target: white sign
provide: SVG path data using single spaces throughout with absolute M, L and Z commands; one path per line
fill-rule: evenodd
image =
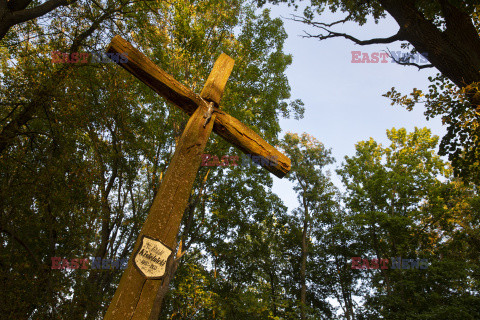
M 144 276 L 148 279 L 159 279 L 164 276 L 168 258 L 170 257 L 172 250 L 167 246 L 160 241 L 147 236 L 143 235 L 141 244 L 134 257 L 134 264 L 143 276 Z

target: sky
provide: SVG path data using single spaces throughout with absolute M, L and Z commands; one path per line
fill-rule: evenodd
M 294 9 L 285 5 L 271 6 L 271 17 L 282 17 L 288 37 L 285 43 L 284 52 L 292 54 L 293 60 L 286 73 L 291 87 L 292 99 L 301 99 L 305 105 L 304 119 L 281 119 L 280 124 L 283 131 L 281 137 L 285 132 L 307 133 L 313 136 L 327 147 L 332 149 L 332 156 L 336 159 L 336 163 L 329 167 L 334 184 L 341 190 L 345 190 L 334 170 L 340 166 L 346 156 L 353 156 L 355 152 L 355 143 L 371 138 L 387 146 L 389 142 L 385 130 L 393 128 L 406 128 L 408 132 L 413 131 L 415 127 L 426 127 L 441 138 L 447 132 L 439 117 L 426 121 L 424 114 L 424 105 L 419 105 L 410 112 L 399 106 L 391 106 L 389 98 L 381 96 L 394 87 L 402 94 L 409 94 L 413 88 L 427 90 L 429 84 L 428 77 L 437 75 L 438 69 L 432 68 L 419 70 L 415 67 L 402 66 L 392 62 L 384 63 L 352 63 L 352 51 L 366 52 L 370 55 L 375 52 L 396 51 L 409 52 L 400 46 L 401 42 L 389 44 L 361 46 L 343 38 L 335 38 L 322 40 L 302 38 L 304 30 L 312 34 L 318 34 L 320 30 L 312 28 L 304 24 L 286 19 L 294 13 Z M 399 30 L 394 19 L 389 16 L 376 24 L 372 20 L 362 26 L 352 23 L 335 26 L 334 30 L 352 35 L 361 40 L 392 36 Z M 299 205 L 291 183 L 286 179 L 280 179 L 272 175 L 274 180 L 273 191 L 281 197 L 285 204 L 291 210 Z M 343 19 L 346 14 L 325 12 L 317 21 L 330 22 Z

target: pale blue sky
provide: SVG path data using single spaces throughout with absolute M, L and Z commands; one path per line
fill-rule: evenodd
M 353 50 L 371 53 L 389 50 L 408 52 L 400 47 L 400 42 L 384 45 L 359 46 L 348 40 L 340 38 L 321 40 L 301 38 L 304 29 L 315 34 L 317 29 L 309 29 L 307 25 L 283 19 L 288 38 L 286 42 L 284 51 L 293 55 L 293 62 L 287 71 L 293 99 L 301 98 L 305 104 L 305 118 L 300 120 L 288 119 L 279 121 L 284 132 L 290 131 L 298 133 L 307 132 L 332 149 L 332 154 L 337 161 L 332 170 L 339 166 L 346 155 L 351 156 L 355 153 L 354 146 L 356 142 L 372 138 L 381 143 L 388 144 L 386 129 L 405 127 L 409 132 L 416 127 L 429 127 L 433 133 L 442 137 L 445 132 L 440 119 L 425 120 L 423 105 L 409 112 L 400 107 L 390 105 L 390 100 L 381 96 L 393 87 L 403 93 L 409 93 L 415 88 L 427 90 L 429 83 L 428 76 L 434 76 L 438 71 L 434 68 L 419 70 L 414 67 L 407 67 L 392 63 L 351 63 Z M 362 40 L 366 39 L 391 36 L 397 32 L 398 26 L 392 18 L 388 17 L 377 24 L 370 22 L 361 27 L 352 23 L 337 26 L 336 30 L 353 35 Z M 289 182 L 285 179 L 278 179 L 272 175 L 274 179 L 273 191 L 277 193 L 291 210 L 297 206 L 297 200 Z M 283 6 L 272 6 L 272 17 L 289 17 L 294 9 Z M 342 19 L 346 15 L 329 13 L 323 15 L 322 22 L 330 22 Z M 341 188 L 341 182 L 332 171 L 334 183 Z

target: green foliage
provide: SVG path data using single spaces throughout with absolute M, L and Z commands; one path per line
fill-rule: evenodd
M 0 129 L 2 134 L 14 124 L 19 124 L 6 139 L 8 146 L 0 152 L 0 235 L 3 245 L 0 254 L 2 282 L 12 290 L 2 290 L 0 308 L 4 317 L 21 319 L 30 317 L 45 319 L 62 317 L 96 319 L 102 316 L 115 290 L 121 271 L 70 270 L 51 270 L 51 257 L 74 258 L 128 258 L 151 203 L 160 179 L 171 158 L 176 140 L 187 117 L 175 107 L 168 105 L 151 90 L 115 64 L 52 64 L 51 51 L 102 51 L 114 34 L 119 33 L 176 78 L 199 92 L 217 56 L 224 51 L 237 61 L 222 102 L 226 110 L 274 143 L 280 130 L 278 123 L 280 116 L 301 117 L 303 110 L 301 101 L 289 101 L 290 89 L 284 73 L 292 58 L 283 52 L 283 42 L 286 37 L 281 20 L 270 18 L 268 10 L 256 15 L 251 6 L 241 1 L 160 1 L 100 1 L 91 6 L 85 2 L 57 10 L 46 19 L 40 19 L 16 26 L 2 41 Z M 215 168 L 206 184 L 203 200 L 196 209 L 191 232 L 184 238 L 189 244 L 206 248 L 211 253 L 217 244 L 201 234 L 215 234 L 218 223 L 227 235 L 237 228 L 248 229 L 248 224 L 264 221 L 273 211 L 268 210 L 278 198 L 265 190 L 272 184 L 268 174 L 253 167 L 248 170 Z M 192 279 L 173 288 L 187 303 L 180 308 L 184 315 L 197 316 L 207 309 L 219 310 L 216 291 L 201 293 L 203 304 L 199 305 L 187 298 L 196 289 L 214 282 L 206 276 L 209 271 L 199 262 L 189 263 Z M 216 137 L 209 145 L 207 152 L 227 154 L 231 147 Z M 239 215 L 233 223 L 226 218 L 236 211 L 243 211 L 245 218 L 251 212 L 258 212 L 254 219 L 243 221 Z M 199 194 L 200 178 L 192 195 L 192 200 Z M 263 198 L 255 200 L 250 192 L 253 188 Z M 219 231 L 218 246 L 226 239 Z M 232 197 L 232 206 L 225 200 Z
M 205 270 L 201 266 L 185 262 L 176 275 L 177 279 L 181 279 L 175 287 L 175 289 L 170 291 L 169 295 L 172 302 L 170 306 L 171 310 L 164 307 L 163 314 L 169 314 L 168 319 L 211 319 L 216 316 L 220 316 L 222 311 L 217 305 L 218 295 L 208 289 L 213 281 L 211 274 Z
M 478 185 L 480 181 L 479 169 L 480 161 L 480 155 L 478 147 L 480 139 L 479 112 L 466 96 L 465 92 L 470 89 L 478 92 L 478 83 L 474 83 L 464 88 L 460 89 L 445 77 L 438 74 L 435 78 L 429 77 L 431 83 L 427 93 L 422 92 L 422 90 L 414 89 L 410 96 L 402 95 L 393 88 L 384 95 L 392 100 L 392 105 L 397 104 L 406 107 L 410 112 L 416 104 L 424 104 L 426 109 L 424 113 L 427 119 L 440 116 L 443 124 L 447 125 L 447 133 L 442 139 L 439 150 L 439 155 L 448 155 L 449 159 L 452 163 L 456 176 L 460 176 L 467 181 L 471 181 Z
M 347 222 L 355 232 L 360 251 L 356 256 L 390 259 L 394 257 L 428 259 L 429 265 L 426 270 L 375 270 L 362 280 L 371 285 L 372 291 L 365 294 L 365 303 L 360 313 L 380 315 L 388 319 L 429 319 L 465 317 L 473 318 L 478 317 L 479 308 L 471 308 L 471 302 L 480 299 L 477 288 L 472 291 L 468 288 L 478 287 L 478 279 L 475 275 L 478 269 L 478 257 L 471 255 L 477 250 L 476 246 L 467 245 L 463 237 L 478 237 L 478 227 L 473 227 L 479 216 L 467 214 L 471 211 L 478 212 L 474 205 L 478 199 L 478 193 L 452 178 L 450 166 L 434 153 L 439 138 L 431 135 L 430 130 L 416 128 L 414 132 L 408 134 L 405 129 L 387 131 L 387 135 L 392 143 L 387 147 L 377 144 L 373 139 L 357 143 L 355 157 L 346 157 L 346 162 L 338 171 L 347 189 L 345 203 L 351 214 Z M 454 227 L 462 225 L 467 227 Z
M 409 133 L 404 128 L 387 131 L 391 145 L 384 147 L 373 140 L 358 142 L 355 156 L 347 158 L 338 171 L 347 189 L 343 196 L 333 185 L 326 169 L 334 163 L 329 149 L 310 135 L 287 134 L 279 142 L 279 117 L 303 117 L 303 102 L 290 99 L 290 88 L 284 72 L 293 59 L 282 50 L 286 35 L 281 20 L 271 18 L 268 9 L 257 13 L 251 5 L 242 1 L 100 1 L 91 5 L 82 1 L 51 13 L 47 19 L 39 19 L 15 26 L 2 41 L 0 67 L 0 133 L 6 147 L 0 151 L 0 281 L 5 289 L 0 292 L 0 312 L 5 319 L 101 319 L 119 282 L 121 270 L 51 270 L 51 258 L 128 258 L 187 117 L 115 64 L 51 64 L 51 51 L 101 51 L 115 33 L 119 33 L 177 79 L 199 92 L 217 56 L 224 51 L 236 60 L 222 103 L 224 109 L 280 148 L 293 160 L 289 178 L 300 205 L 290 213 L 272 189 L 271 174 L 256 166 L 202 167 L 194 187 L 179 235 L 186 251 L 164 304 L 160 319 L 297 319 L 303 315 L 308 319 L 370 319 L 375 316 L 387 319 L 479 319 L 480 200 L 476 184 L 468 185 L 453 177 L 449 164 L 433 153 L 438 141 L 426 128 Z M 350 258 L 356 256 L 428 258 L 430 264 L 427 270 L 352 270 Z M 310 13 L 320 12 L 327 5 L 336 10 L 356 10 L 351 18 L 362 24 L 368 13 L 379 19 L 384 14 L 377 2 L 337 1 L 312 1 Z M 463 103 L 458 92 L 440 78 L 430 93 L 429 116 L 443 115 Z M 454 135 L 474 137 L 475 116 L 459 107 L 456 116 L 446 119 Z M 213 136 L 205 152 L 218 155 L 236 155 L 233 147 Z M 410 106 L 424 95 L 417 90 L 410 100 L 392 92 L 393 99 Z M 435 5 L 418 1 L 426 14 L 437 15 Z M 444 148 L 454 149 L 451 138 Z M 466 145 L 467 137 L 456 145 Z M 363 298 L 359 307 L 354 301 Z

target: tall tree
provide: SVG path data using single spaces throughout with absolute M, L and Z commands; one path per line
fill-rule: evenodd
M 315 251 L 313 244 L 314 231 L 320 227 L 318 223 L 320 216 L 332 210 L 334 203 L 335 188 L 329 178 L 324 171 L 326 166 L 334 162 L 334 159 L 330 156 L 331 151 L 325 148 L 324 145 L 313 137 L 305 133 L 300 136 L 296 134 L 287 133 L 281 142 L 280 145 L 292 162 L 292 169 L 287 178 L 294 183 L 294 189 L 298 194 L 298 200 L 301 206 L 293 211 L 297 217 L 301 232 L 300 258 L 299 275 L 299 285 L 300 319 L 307 319 L 308 313 L 306 309 L 309 305 L 318 307 L 318 303 L 323 304 L 323 299 L 317 299 L 313 293 L 307 300 L 307 282 L 311 282 L 314 274 L 313 270 L 307 270 L 307 263 L 312 257 L 311 253 Z M 324 312 L 328 314 L 328 307 L 323 306 Z
M 478 287 L 477 258 L 470 258 L 476 247 L 473 242 L 466 246 L 463 238 L 469 234 L 474 238 L 479 238 L 471 226 L 478 218 L 475 208 L 470 206 L 479 199 L 476 192 L 451 179 L 451 171 L 448 164 L 434 153 L 439 138 L 431 135 L 429 129 L 416 129 L 410 133 L 403 129 L 386 131 L 391 144 L 385 147 L 371 139 L 357 143 L 355 156 L 345 158 L 346 162 L 338 171 L 347 189 L 345 200 L 347 208 L 351 213 L 351 223 L 358 228 L 357 241 L 362 244 L 357 255 L 367 259 L 389 259 L 388 269 L 354 270 L 365 274 L 363 281 L 371 287 L 366 293 L 364 306 L 357 313 L 358 319 L 380 316 L 390 319 L 439 318 L 454 319 L 478 317 L 478 307 L 472 308 L 472 302 L 479 300 L 478 289 L 468 290 Z M 394 260 L 399 259 L 428 259 L 427 269 L 412 269 L 410 263 L 403 262 L 408 269 L 392 269 Z M 454 218 L 458 209 L 463 213 Z M 466 205 L 461 210 L 461 201 Z

